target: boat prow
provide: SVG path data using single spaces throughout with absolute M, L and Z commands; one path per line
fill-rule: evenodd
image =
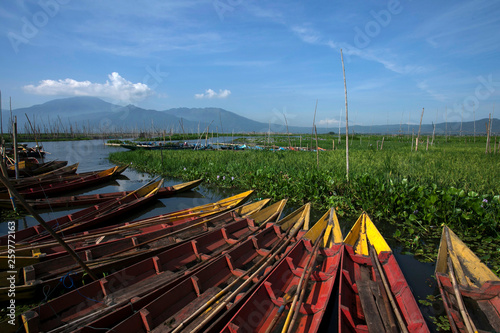
M 451 327 L 452 332 L 500 332 L 500 280 L 467 246 L 452 230 L 444 225 L 436 266 L 435 274 Z

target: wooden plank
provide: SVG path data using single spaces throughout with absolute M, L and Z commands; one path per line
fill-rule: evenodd
M 395 323 L 395 319 L 394 319 L 392 311 L 389 312 L 388 309 L 390 309 L 390 304 L 388 307 L 386 304 L 386 299 L 384 299 L 379 283 L 373 281 L 369 281 L 370 286 L 373 294 L 375 298 L 376 304 L 378 308 L 380 316 L 385 328 L 385 332 L 397 332 L 397 329 L 391 326 L 391 323 Z
M 368 328 L 370 332 L 384 332 L 386 331 L 381 318 L 376 304 L 375 299 L 370 286 L 371 282 L 370 280 L 366 280 L 362 281 L 358 281 L 356 283 L 363 311 Z

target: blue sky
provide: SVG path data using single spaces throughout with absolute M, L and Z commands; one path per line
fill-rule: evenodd
M 273 1 L 247 0 L 117 1 L 40 0 L 36 1 L 2 1 L 0 8 L 0 85 L 3 111 L 8 109 L 8 98 L 12 97 L 13 108 L 29 106 L 57 98 L 79 95 L 97 96 L 116 104 L 133 104 L 148 109 L 163 110 L 176 107 L 219 107 L 262 122 L 283 122 L 284 113 L 290 125 L 312 125 L 315 105 L 318 99 L 316 122 L 318 126 L 337 128 L 341 117 L 344 125 L 344 90 L 340 52 L 342 47 L 347 78 L 349 122 L 363 125 L 380 124 L 418 123 L 424 107 L 424 123 L 469 120 L 500 115 L 500 2 L 483 0 L 463 1 L 396 1 Z

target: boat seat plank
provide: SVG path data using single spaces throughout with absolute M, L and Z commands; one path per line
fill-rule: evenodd
M 375 299 L 372 289 L 370 285 L 372 281 L 366 280 L 361 280 L 357 282 L 358 293 L 360 298 L 361 304 L 367 325 L 370 332 L 384 332 L 385 328 L 379 313 Z

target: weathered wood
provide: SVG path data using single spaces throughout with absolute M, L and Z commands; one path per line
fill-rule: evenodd
M 375 301 L 375 295 L 373 295 L 370 280 L 361 280 L 356 283 L 363 311 L 368 328 L 370 332 L 385 332 L 385 328 L 379 313 L 377 305 Z

